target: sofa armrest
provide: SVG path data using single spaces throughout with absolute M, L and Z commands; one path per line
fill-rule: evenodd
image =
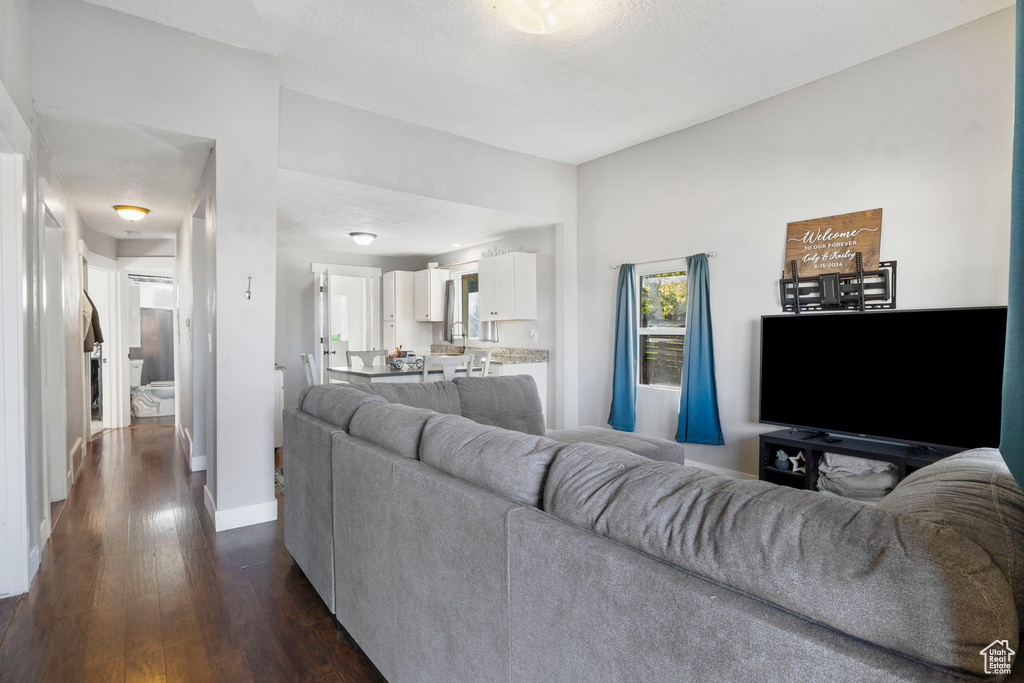
M 332 463 L 332 435 L 342 431 L 339 427 L 297 409 L 286 409 L 283 414 L 283 464 L 286 475 L 287 489 L 284 499 L 284 539 L 286 547 L 332 613 L 335 614 L 335 598 Z

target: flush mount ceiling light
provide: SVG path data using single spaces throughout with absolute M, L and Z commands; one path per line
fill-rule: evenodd
M 550 34 L 567 28 L 583 16 L 593 0 L 491 0 L 492 7 L 507 24 L 523 32 L 534 34 Z
M 133 222 L 144 219 L 149 212 L 149 210 L 142 207 L 127 205 L 116 205 L 112 207 L 120 217 L 131 222 Z
M 366 246 L 372 243 L 377 236 L 376 234 L 365 232 L 353 232 L 348 234 L 355 243 L 361 246 Z

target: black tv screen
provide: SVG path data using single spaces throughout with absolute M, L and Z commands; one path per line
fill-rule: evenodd
M 927 446 L 961 449 L 999 446 L 1002 383 L 1007 311 L 1002 307 L 854 313 L 850 312 L 768 316 L 762 317 L 761 340 L 760 422 L 764 423 Z

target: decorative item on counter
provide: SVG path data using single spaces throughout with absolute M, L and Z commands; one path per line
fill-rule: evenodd
M 793 471 L 796 473 L 802 473 L 807 471 L 804 465 L 800 465 L 800 463 L 805 463 L 806 461 L 803 451 L 802 450 L 797 452 L 797 454 L 788 458 L 793 467 Z
M 776 469 L 783 470 L 788 470 L 790 467 L 788 456 L 784 450 L 778 449 L 775 454 L 775 460 L 773 465 Z
M 415 351 L 405 351 L 400 345 L 393 353 L 389 354 L 385 360 L 386 366 L 396 370 L 402 370 L 407 364 L 410 368 L 423 369 L 424 359 L 416 357 Z

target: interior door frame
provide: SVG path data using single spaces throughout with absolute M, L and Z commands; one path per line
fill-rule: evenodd
M 313 262 L 310 269 L 314 276 L 314 326 L 313 335 L 315 355 L 320 363 L 320 374 L 324 383 L 328 381 L 324 359 L 324 342 L 321 338 L 320 327 L 329 334 L 329 317 L 330 301 L 329 276 L 363 277 L 370 280 L 368 289 L 370 296 L 370 303 L 367 314 L 371 332 L 371 343 L 375 346 L 381 345 L 383 336 L 383 323 L 381 306 L 382 298 L 382 268 L 376 267 L 317 263 Z M 323 286 L 323 299 L 320 291 Z
M 102 422 L 104 429 L 114 428 L 117 403 L 114 400 L 116 382 L 114 380 L 116 360 L 119 356 L 119 329 L 116 298 L 118 267 L 117 260 L 94 253 L 89 257 L 89 268 L 105 272 L 109 278 L 109 288 L 104 301 L 98 301 L 95 292 L 89 292 L 102 317 L 101 328 L 104 336 L 102 361 L 107 361 L 104 365 L 101 361 L 103 407 Z
M 25 207 L 34 204 L 28 197 L 27 170 L 32 144 L 31 131 L 18 112 L 5 87 L 0 82 L 0 422 L 1 466 L 3 475 L 0 496 L 0 597 L 25 593 L 39 565 L 42 542 L 31 550 L 28 525 L 30 500 L 27 492 L 26 363 L 27 278 L 26 265 L 35 258 L 26 252 L 26 224 Z
M 65 343 L 64 278 L 64 241 L 63 208 L 45 180 L 40 178 L 37 185 L 38 199 L 38 232 L 40 239 L 40 295 L 41 371 L 43 404 L 47 406 L 47 417 L 42 428 L 42 477 L 45 537 L 52 531 L 52 522 L 49 518 L 49 505 L 53 502 L 66 499 L 73 483 L 73 454 L 68 450 L 67 419 L 67 363 Z M 58 240 L 55 255 L 52 240 Z M 56 272 L 51 272 L 51 265 L 55 265 Z
M 173 283 L 175 274 L 175 257 L 122 257 L 117 259 L 117 310 L 118 359 L 116 363 L 115 383 L 116 409 L 115 413 L 117 428 L 131 426 L 130 407 L 130 388 L 128 324 L 128 298 L 129 275 L 145 275 L 171 278 Z M 173 340 L 173 352 L 175 377 L 178 377 L 179 369 L 177 364 L 178 354 L 178 340 L 175 336 Z M 177 327 L 177 309 L 172 307 L 172 330 Z

